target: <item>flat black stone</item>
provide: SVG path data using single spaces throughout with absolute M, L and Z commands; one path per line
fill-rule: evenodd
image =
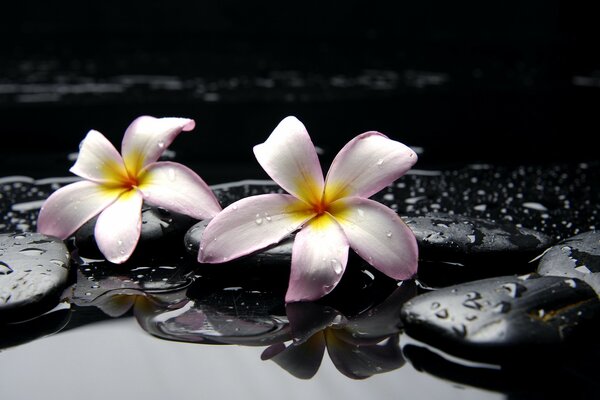
M 142 209 L 142 224 L 139 242 L 132 257 L 144 256 L 145 253 L 154 253 L 159 245 L 162 249 L 161 251 L 167 251 L 175 247 L 183 246 L 182 238 L 184 234 L 197 220 L 189 216 L 173 212 L 160 207 L 145 205 Z M 79 254 L 86 257 L 99 258 L 103 257 L 96 244 L 94 236 L 94 230 L 97 219 L 96 217 L 84 224 L 75 234 L 75 244 L 79 251 Z
M 542 257 L 539 262 L 537 272 L 541 275 L 546 275 L 561 276 L 581 279 L 591 286 L 600 294 L 600 232 L 596 231 L 590 231 L 567 239 L 550 248 Z
M 552 239 L 544 234 L 530 229 L 519 227 L 511 223 L 503 222 L 496 222 L 484 219 L 438 213 L 429 215 L 402 217 L 416 236 L 419 246 L 420 258 L 427 261 L 466 262 L 481 261 L 499 263 L 510 261 L 514 263 L 525 262 L 538 255 L 552 243 Z
M 16 234 L 0 234 L 0 322 L 22 321 L 34 317 L 55 307 L 58 303 L 62 292 L 68 284 L 70 255 L 64 243 L 56 238 L 36 233 L 20 233 Z
M 501 277 L 471 282 L 442 289 L 415 297 L 403 306 L 401 316 L 407 333 L 414 338 L 437 347 L 448 353 L 464 358 L 488 362 L 500 363 L 551 351 L 555 352 L 566 351 L 571 347 L 590 345 L 595 343 L 600 326 L 600 301 L 594 290 L 583 281 L 571 278 L 532 275 L 519 277 L 513 276 Z

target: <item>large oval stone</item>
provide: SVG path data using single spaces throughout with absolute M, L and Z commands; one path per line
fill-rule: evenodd
M 542 257 L 539 262 L 538 269 L 538 273 L 542 275 L 550 275 L 577 278 L 583 280 L 595 289 L 600 295 L 600 232 L 594 231 L 583 233 L 565 240 L 549 249 Z
M 484 261 L 488 264 L 492 263 L 497 264 L 525 262 L 538 255 L 552 243 L 552 238 L 542 233 L 506 222 L 495 222 L 485 219 L 446 214 L 432 214 L 423 216 L 402 217 L 416 236 L 419 246 L 420 256 L 422 260 L 466 263 Z
M 476 281 L 450 287 L 418 296 L 406 303 L 402 309 L 401 316 L 407 333 L 411 336 L 460 357 L 489 362 L 501 363 L 507 360 L 553 351 L 567 350 L 571 346 L 590 344 L 594 342 L 600 329 L 600 301 L 594 290 L 584 282 L 577 279 L 560 277 L 531 275 L 522 277 L 508 276 Z
M 20 233 L 16 234 L 0 234 L 0 322 L 20 321 L 32 318 L 55 307 L 58 303 L 62 292 L 67 285 L 69 272 L 70 255 L 64 243 L 59 239 L 36 233 Z

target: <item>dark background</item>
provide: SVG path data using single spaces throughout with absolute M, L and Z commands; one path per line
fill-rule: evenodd
M 251 147 L 263 141 L 285 115 L 296 115 L 305 123 L 316 144 L 324 150 L 325 165 L 352 136 L 367 130 L 378 130 L 407 144 L 424 148 L 418 166 L 425 167 L 481 162 L 496 163 L 546 163 L 586 161 L 599 158 L 591 140 L 599 134 L 600 66 L 598 7 L 578 2 L 556 1 L 449 2 L 445 1 L 387 2 L 348 0 L 341 2 L 306 1 L 300 2 L 178 1 L 160 2 L 136 1 L 68 2 L 25 1 L 3 6 L 0 15 L 0 133 L 3 144 L 0 151 L 0 175 L 27 174 L 36 177 L 68 174 L 67 153 L 74 152 L 89 128 L 100 130 L 118 146 L 126 126 L 138 115 L 191 117 L 198 123 L 194 132 L 180 136 L 172 147 L 178 159 L 192 165 L 210 184 L 229 179 L 265 177 L 254 161 Z

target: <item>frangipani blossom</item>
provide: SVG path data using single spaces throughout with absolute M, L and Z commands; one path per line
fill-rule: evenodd
M 248 197 L 230 205 L 212 220 L 204 232 L 198 258 L 202 263 L 220 263 L 246 255 L 276 243 L 296 231 L 292 254 L 291 273 L 286 298 L 287 302 L 315 300 L 329 293 L 339 283 L 347 263 L 349 247 L 373 266 L 394 279 L 408 279 L 416 273 L 418 250 L 416 240 L 412 232 L 393 210 L 368 198 L 402 176 L 417 160 L 416 154 L 408 147 L 377 132 L 366 132 L 354 138 L 336 156 L 325 179 L 313 144 L 303 124 L 294 117 L 286 117 L 275 129 L 266 142 L 254 147 L 255 156 L 263 168 L 288 194 L 268 194 Z
M 66 239 L 90 219 L 99 214 L 95 227 L 95 239 L 100 250 L 111 263 L 123 263 L 131 256 L 138 242 L 141 230 L 141 210 L 143 201 L 199 219 L 211 218 L 221 210 L 219 203 L 205 182 L 192 170 L 178 163 L 156 161 L 181 131 L 191 131 L 195 126 L 194 120 L 181 118 L 158 118 L 143 116 L 133 121 L 124 134 L 120 154 L 104 135 L 94 130 L 90 130 L 80 146 L 79 156 L 70 171 L 84 179 L 59 189 L 50 196 L 43 205 L 38 218 L 38 232 Z

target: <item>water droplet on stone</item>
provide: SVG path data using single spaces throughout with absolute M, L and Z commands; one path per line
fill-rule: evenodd
M 452 329 L 457 335 L 461 337 L 465 337 L 467 333 L 467 330 L 465 325 L 463 324 L 460 324 L 453 326 Z
M 467 300 L 473 300 L 480 299 L 481 297 L 480 293 L 479 293 L 475 291 L 471 291 L 471 292 L 466 293 L 465 297 L 466 295 Z
M 441 318 L 439 319 L 444 319 L 448 318 L 448 314 L 449 316 L 447 309 L 443 309 L 441 310 L 440 310 L 435 313 L 436 317 Z
M 21 250 L 20 249 L 19 253 L 29 256 L 37 256 L 42 254 L 45 253 L 45 250 L 34 248 L 26 248 Z
M 0 275 L 7 275 L 12 273 L 14 271 L 5 263 L 0 261 Z
M 497 304 L 493 306 L 492 310 L 497 313 L 506 313 L 510 310 L 511 306 L 510 303 L 502 301 Z
M 479 310 L 483 307 L 482 304 L 474 300 L 466 300 L 461 304 L 465 307 L 472 309 Z
M 440 303 L 438 302 L 432 302 L 430 308 L 433 310 L 438 309 L 440 307 Z
M 526 289 L 526 287 L 517 283 L 514 283 L 510 282 L 505 284 L 504 283 L 501 287 L 501 288 L 507 291 L 509 296 L 513 298 L 517 298 L 521 296 L 521 295 Z
M 577 288 L 575 287 L 577 286 L 575 280 L 571 279 L 568 279 L 564 281 L 566 284 L 573 288 Z

